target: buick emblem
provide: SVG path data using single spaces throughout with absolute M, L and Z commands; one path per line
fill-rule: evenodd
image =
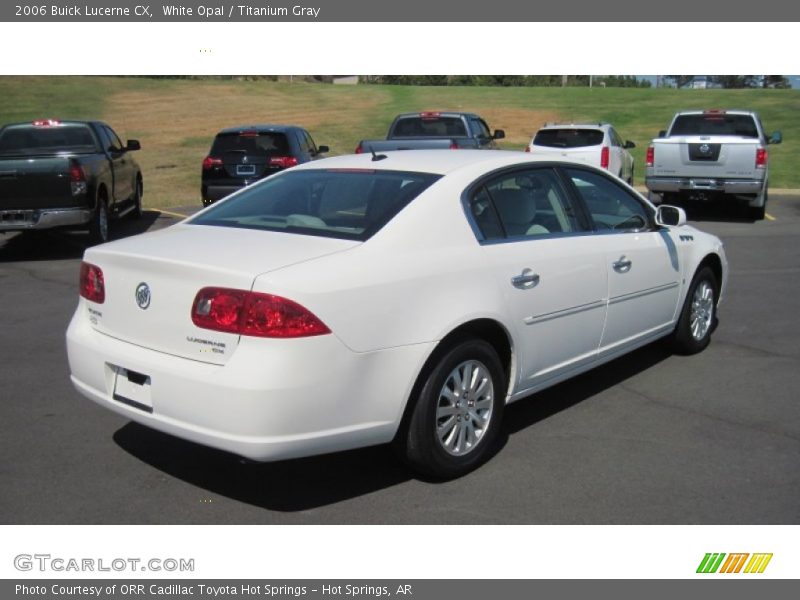
M 148 308 L 150 304 L 151 298 L 151 292 L 149 287 L 147 283 L 141 282 L 137 287 L 135 293 L 136 301 L 138 306 L 143 310 Z
M 709 145 L 707 144 L 703 144 L 699 147 L 699 151 L 703 154 L 707 154 L 709 153 L 711 149 Z

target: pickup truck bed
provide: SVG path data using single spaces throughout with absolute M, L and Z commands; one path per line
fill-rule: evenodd
M 68 121 L 61 122 L 48 119 L 31 123 L 18 123 L 0 127 L 0 232 L 52 229 L 62 227 L 89 229 L 95 242 L 107 241 L 108 233 L 108 219 L 129 214 L 137 216 L 141 213 L 142 177 L 138 166 L 128 153 L 141 147 L 136 140 L 130 140 L 125 147 L 110 127 L 100 122 Z
M 661 137 L 652 141 L 647 153 L 645 182 L 649 191 L 667 201 L 676 196 L 689 200 L 699 200 L 717 197 L 735 199 L 748 204 L 754 219 L 763 219 L 768 196 L 768 154 L 766 149 L 767 143 L 778 143 L 782 140 L 778 131 L 767 141 L 758 114 L 746 111 L 714 111 L 682 111 L 675 116 L 668 132 L 662 132 Z

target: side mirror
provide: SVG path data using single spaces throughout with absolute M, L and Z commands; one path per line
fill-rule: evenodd
M 624 144 L 624 148 L 627 149 L 631 149 L 636 147 L 635 143 L 629 140 L 626 140 Z
M 657 137 L 660 138 L 662 138 L 666 136 L 666 130 L 660 130 Z
M 779 131 L 775 131 L 772 135 L 768 141 L 769 144 L 780 144 L 782 141 L 782 133 Z
M 327 153 L 330 151 L 328 146 L 326 145 L 319 145 L 317 149 L 317 154 Z
M 682 208 L 668 205 L 660 205 L 657 210 L 656 215 L 656 223 L 661 226 L 683 226 L 686 222 L 686 213 Z
M 500 129 L 496 129 L 492 138 L 496 140 L 505 138 L 505 134 L 504 130 Z
M 141 149 L 141 146 L 139 141 L 134 139 L 129 139 L 125 148 L 126 153 L 128 151 L 137 151 Z

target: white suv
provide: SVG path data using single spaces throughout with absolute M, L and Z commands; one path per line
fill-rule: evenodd
M 577 124 L 552 124 L 548 123 L 535 134 L 525 151 L 541 156 L 551 156 L 555 159 L 568 159 L 581 161 L 607 170 L 633 186 L 634 168 L 634 160 L 628 150 L 636 146 L 631 140 L 623 142 L 614 128 L 609 123 Z

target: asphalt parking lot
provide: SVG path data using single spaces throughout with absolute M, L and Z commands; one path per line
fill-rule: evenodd
M 231 523 L 519 523 L 536 524 L 665 523 L 779 524 L 800 523 L 800 246 L 800 196 L 772 194 L 766 221 L 753 223 L 722 206 L 704 206 L 690 211 L 692 223 L 723 238 L 731 267 L 728 293 L 720 312 L 720 324 L 707 351 L 693 357 L 674 356 L 658 343 L 509 407 L 501 451 L 483 468 L 455 482 L 437 483 L 416 479 L 382 447 L 272 464 L 245 464 L 232 456 L 163 435 L 126 421 L 80 396 L 69 383 L 64 333 L 77 301 L 77 278 L 84 240 L 76 234 L 0 235 L 0 297 L 3 310 L 0 351 L 0 522 L 6 524 Z M 175 222 L 171 215 L 149 211 L 141 222 L 124 226 L 125 235 Z

